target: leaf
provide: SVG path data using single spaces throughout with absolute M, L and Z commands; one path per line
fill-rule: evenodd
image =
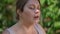
M 9 4 L 14 2 L 15 1 L 17 0 L 4 0 L 5 2 Z
M 58 14 L 59 17 L 60 13 L 60 8 L 57 14 Z
M 54 27 L 57 31 L 57 29 L 60 29 L 60 22 L 56 22 L 54 23 Z
M 41 5 L 43 6 L 46 0 L 40 0 Z
M 2 19 L 2 14 L 0 12 L 0 19 Z

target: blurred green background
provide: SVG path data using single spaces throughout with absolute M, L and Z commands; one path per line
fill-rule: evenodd
M 40 24 L 42 25 L 45 30 L 47 34 L 60 34 L 60 0 L 40 0 L 41 4 L 41 10 L 40 8 L 41 12 L 41 17 Z M 0 0 L 0 34 L 7 28 L 10 27 L 16 23 L 16 0 Z

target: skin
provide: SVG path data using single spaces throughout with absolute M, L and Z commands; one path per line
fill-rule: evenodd
M 20 20 L 14 25 L 10 28 L 14 31 L 14 33 L 19 34 L 38 34 L 38 33 L 34 27 L 35 24 L 39 22 L 40 13 L 41 13 L 40 10 L 40 6 L 38 0 L 29 0 L 25 5 L 22 13 L 18 8 L 17 12 L 19 15 Z M 3 32 L 3 34 L 10 34 L 8 33 L 10 32 L 7 31 Z M 39 16 L 36 20 L 34 17 L 36 16 Z M 41 26 L 40 27 L 41 29 L 44 33 L 45 34 L 45 33 Z
M 40 18 L 40 6 L 38 1 L 36 0 L 29 0 L 24 7 L 23 12 L 18 12 L 20 11 L 16 12 L 20 15 L 20 20 L 24 26 L 25 25 L 26 27 L 30 27 L 29 26 L 39 22 L 39 18 L 37 19 L 33 18 L 36 16 L 39 16 Z

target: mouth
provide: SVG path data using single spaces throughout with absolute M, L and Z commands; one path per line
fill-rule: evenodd
M 39 16 L 34 16 L 34 19 L 39 19 Z

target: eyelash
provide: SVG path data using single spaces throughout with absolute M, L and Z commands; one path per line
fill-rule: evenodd
M 33 10 L 36 8 L 34 7 L 28 7 Z M 40 10 L 39 6 L 37 9 Z
M 28 7 L 33 10 L 36 8 L 34 7 Z

